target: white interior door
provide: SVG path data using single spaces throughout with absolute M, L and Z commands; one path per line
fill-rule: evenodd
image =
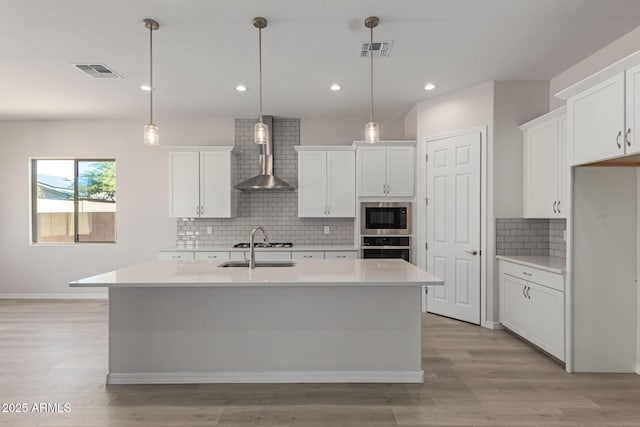
M 445 280 L 443 286 L 430 287 L 427 296 L 427 311 L 480 325 L 480 220 L 481 216 L 480 193 L 481 180 L 480 165 L 481 134 L 477 132 L 454 136 L 429 142 L 427 146 L 427 231 L 427 269 Z

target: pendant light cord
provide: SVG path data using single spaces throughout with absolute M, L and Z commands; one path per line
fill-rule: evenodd
M 373 25 L 370 28 L 370 43 L 369 47 L 370 59 L 370 122 L 373 122 Z
M 149 58 L 150 80 L 149 84 L 150 86 L 150 124 L 153 124 L 153 94 L 154 90 L 153 79 L 153 28 L 149 28 L 150 38 L 150 54 Z
M 263 121 L 262 106 L 262 99 L 263 95 L 262 90 L 262 40 L 261 36 L 262 28 L 259 28 L 259 101 L 260 115 L 259 120 L 262 124 Z

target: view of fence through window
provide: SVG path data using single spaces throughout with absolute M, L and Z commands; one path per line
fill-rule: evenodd
M 32 239 L 34 243 L 111 242 L 115 242 L 116 188 L 116 166 L 114 160 L 75 160 L 37 159 L 32 161 L 32 198 L 33 202 Z

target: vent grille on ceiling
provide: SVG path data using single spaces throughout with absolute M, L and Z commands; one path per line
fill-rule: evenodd
M 70 64 L 75 68 L 80 71 L 94 78 L 105 79 L 118 79 L 123 78 L 104 64 Z
M 383 56 L 388 57 L 390 54 L 390 50 L 392 45 L 392 41 L 385 41 L 383 42 L 373 42 L 370 46 L 370 43 L 366 42 L 361 43 L 360 53 L 360 57 L 368 57 L 370 51 L 374 51 L 372 53 L 378 56 Z

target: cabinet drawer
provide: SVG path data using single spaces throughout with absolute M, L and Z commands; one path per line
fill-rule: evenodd
M 358 252 L 356 251 L 326 251 L 325 254 L 325 259 L 357 259 L 358 257 Z
M 229 260 L 230 258 L 230 253 L 228 252 L 217 251 L 213 252 L 195 252 L 195 259 L 198 260 L 208 259 L 213 260 Z
M 158 259 L 163 260 L 194 260 L 194 252 L 174 251 L 176 252 L 159 252 Z
M 292 260 L 299 260 L 318 259 L 322 259 L 326 258 L 324 252 L 320 251 L 294 251 L 296 252 L 292 252 Z
M 564 276 L 559 274 L 522 265 L 501 260 L 502 265 L 501 268 L 501 272 L 524 280 L 542 285 L 559 291 L 564 292 Z
M 291 260 L 291 252 L 287 251 L 272 251 L 267 250 L 263 251 L 255 251 L 255 261 L 284 261 Z M 250 252 L 244 252 L 245 259 L 248 260 L 250 256 Z

